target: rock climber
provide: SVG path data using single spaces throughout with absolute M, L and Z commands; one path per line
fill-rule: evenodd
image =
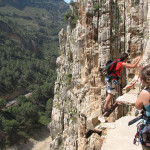
M 108 94 L 105 101 L 104 108 L 102 112 L 102 114 L 103 114 L 108 111 L 110 111 L 108 110 L 112 107 L 113 101 L 113 96 L 114 96 L 116 92 L 116 88 L 118 84 L 119 86 L 118 82 L 118 78 L 120 74 L 124 67 L 125 68 L 133 68 L 137 67 L 138 64 L 142 57 L 143 56 L 139 56 L 137 60 L 134 64 L 127 63 L 128 58 L 128 54 L 127 53 L 123 53 L 120 58 L 115 67 L 110 75 L 112 77 L 110 81 L 110 76 L 109 78 L 106 74 L 105 80 L 107 88 L 107 92 Z M 108 106 L 109 105 L 111 106 Z

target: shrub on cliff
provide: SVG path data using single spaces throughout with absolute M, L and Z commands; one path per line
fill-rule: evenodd
M 70 4 L 73 9 L 69 8 L 65 15 L 64 16 L 65 21 L 70 23 L 71 29 L 74 29 L 76 27 L 76 23 L 79 17 L 78 15 L 78 11 L 77 2 L 75 2 L 71 1 Z

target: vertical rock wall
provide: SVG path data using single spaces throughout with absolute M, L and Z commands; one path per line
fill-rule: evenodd
M 98 117 L 102 116 L 101 111 L 106 95 L 106 89 L 102 70 L 105 64 L 108 59 L 117 59 L 123 51 L 129 53 L 130 57 L 133 61 L 129 61 L 132 63 L 136 57 L 141 53 L 146 54 L 146 60 L 149 61 L 149 27 L 149 13 L 148 9 L 149 5 L 149 0 L 77 0 L 76 2 L 78 7 L 79 19 L 76 24 L 76 28 L 72 30 L 69 24 L 66 30 L 62 29 L 59 34 L 59 38 L 61 55 L 57 60 L 57 79 L 55 83 L 55 94 L 53 103 L 52 120 L 49 126 L 53 141 L 50 145 L 51 150 L 58 149 L 75 150 L 96 149 L 100 148 L 100 143 L 101 139 L 100 134 L 94 133 L 87 137 L 85 134 L 88 130 L 94 130 L 100 123 Z M 135 69 L 131 71 L 128 70 L 123 74 L 120 82 L 123 86 L 139 72 Z M 111 116 L 111 120 L 117 119 L 115 113 Z M 127 76 L 127 82 L 125 79 Z

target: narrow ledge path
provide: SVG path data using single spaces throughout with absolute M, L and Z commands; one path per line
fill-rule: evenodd
M 117 120 L 116 122 L 112 123 L 109 124 L 109 123 L 106 124 L 107 128 L 107 134 L 104 141 L 103 140 L 103 145 L 101 150 L 142 150 L 142 148 L 140 144 L 138 145 L 133 144 L 133 140 L 137 130 L 136 125 L 137 123 L 134 124 L 130 126 L 128 126 L 128 122 L 136 117 L 132 116 L 126 116 Z

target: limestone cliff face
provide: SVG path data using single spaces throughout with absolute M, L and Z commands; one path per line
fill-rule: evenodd
M 140 54 L 144 54 L 144 62 L 149 62 L 150 53 L 149 48 L 149 30 L 150 13 L 148 8 L 150 7 L 150 0 L 77 0 L 76 2 L 78 7 L 79 19 L 77 22 L 75 29 L 72 30 L 69 24 L 66 30 L 62 29 L 59 34 L 59 38 L 61 55 L 57 60 L 57 79 L 55 83 L 55 94 L 53 103 L 52 120 L 49 126 L 51 135 L 53 140 L 49 147 L 52 149 L 81 150 L 90 149 L 100 149 L 101 145 L 101 136 L 96 133 L 91 134 L 87 136 L 84 134 L 89 130 L 97 129 L 101 131 L 101 124 L 98 118 L 102 116 L 101 111 L 106 95 L 106 89 L 104 79 L 102 72 L 106 62 L 109 59 L 117 59 L 123 51 L 129 53 L 131 59 L 130 61 L 132 64 Z M 134 75 L 139 73 L 137 69 L 123 71 L 120 81 L 120 85 L 125 86 L 134 76 Z M 117 110 L 111 115 L 110 120 L 112 121 L 120 117 L 120 110 Z M 119 95 L 121 94 L 120 88 L 118 91 Z

